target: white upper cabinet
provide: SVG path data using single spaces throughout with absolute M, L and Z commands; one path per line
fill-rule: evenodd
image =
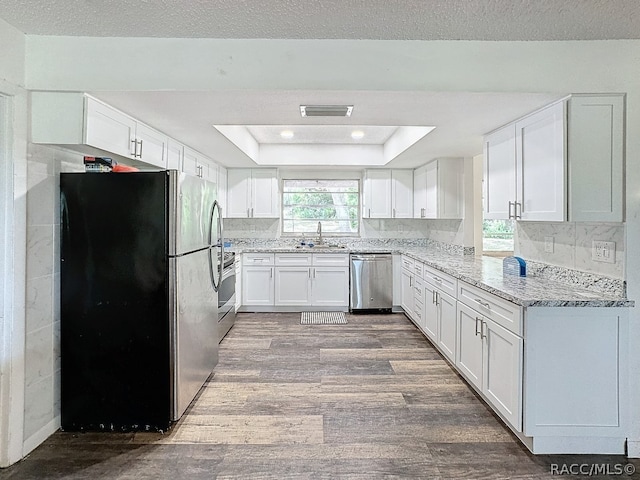
M 363 218 L 392 218 L 391 195 L 392 191 L 391 184 L 391 170 L 365 170 L 363 194 L 364 198 L 363 207 Z
M 624 125 L 624 96 L 617 94 L 605 95 L 573 95 L 568 99 L 551 105 L 485 136 L 484 193 L 484 218 L 541 221 L 623 221 L 624 185 L 623 177 Z
M 515 125 L 512 124 L 502 128 L 486 136 L 484 143 L 484 160 L 483 207 L 485 219 L 507 219 L 512 218 L 516 193 L 516 134 Z
M 565 171 L 565 134 L 564 129 L 565 105 L 562 101 L 516 122 L 516 197 L 515 216 L 521 220 L 565 221 L 566 188 Z
M 279 216 L 278 207 L 278 182 L 276 169 L 227 169 L 227 202 L 226 217 L 231 218 L 275 218 Z
M 169 139 L 167 147 L 167 169 L 178 170 L 182 170 L 183 160 L 183 145 L 171 139 Z
M 413 218 L 413 170 L 392 170 L 391 184 L 392 192 L 391 196 L 392 200 L 392 218 Z
M 624 96 L 620 95 L 586 96 L 576 95 L 571 97 L 568 107 L 568 123 L 570 127 L 568 131 L 569 197 L 569 218 L 573 221 L 602 221 L 623 222 L 624 184 L 623 174 L 624 152 Z
M 221 205 L 223 217 L 227 217 L 226 211 L 228 203 L 227 202 L 227 168 L 220 166 L 218 166 L 218 201 Z
M 463 218 L 464 211 L 463 206 L 464 202 L 463 189 L 463 176 L 464 168 L 462 158 L 443 158 L 431 162 L 417 169 L 414 174 L 414 218 L 447 219 L 456 219 Z
M 364 176 L 363 201 L 363 218 L 412 218 L 413 214 L 413 170 L 400 170 L 376 169 L 374 170 L 366 170 Z
M 110 156 L 121 162 L 127 163 L 143 168 L 150 166 L 165 169 L 167 164 L 167 149 L 168 137 L 160 132 L 113 108 L 89 96 L 78 93 L 44 92 L 32 92 L 31 138 L 33 143 L 58 144 L 88 155 Z
M 205 156 L 188 147 L 184 146 L 183 153 L 182 171 L 190 175 L 196 176 L 212 182 L 217 183 L 217 166 Z

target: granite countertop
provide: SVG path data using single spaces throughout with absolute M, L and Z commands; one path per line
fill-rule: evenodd
M 243 247 L 232 249 L 238 253 L 389 253 L 403 254 L 420 261 L 431 267 L 511 302 L 524 307 L 633 307 L 635 302 L 617 294 L 598 291 L 587 286 L 573 285 L 567 281 L 555 280 L 540 276 L 530 275 L 526 277 L 510 276 L 503 276 L 501 259 L 483 256 L 463 255 L 454 255 L 436 249 L 425 247 L 404 248 L 396 246 L 383 247 L 377 246 L 373 247 L 361 246 L 353 248 L 296 248 L 291 245 L 281 247 Z

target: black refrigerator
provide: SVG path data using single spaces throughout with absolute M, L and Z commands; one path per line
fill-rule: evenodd
M 60 174 L 61 207 L 61 423 L 64 430 L 165 430 L 182 415 L 211 373 L 218 360 L 218 290 L 222 273 L 223 240 L 221 213 L 216 197 L 216 184 L 171 170 L 156 172 L 109 173 L 74 173 Z

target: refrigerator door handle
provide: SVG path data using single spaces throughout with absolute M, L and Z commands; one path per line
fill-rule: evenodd
M 224 263 L 223 255 L 222 220 L 221 207 L 216 199 L 212 205 L 209 226 L 209 267 L 212 284 L 214 291 L 218 291 L 221 283 Z M 213 245 L 213 228 L 214 216 L 217 216 L 217 243 Z M 214 254 L 217 258 L 218 248 L 220 253 L 219 258 L 218 267 L 214 273 L 214 264 L 217 260 L 214 256 Z

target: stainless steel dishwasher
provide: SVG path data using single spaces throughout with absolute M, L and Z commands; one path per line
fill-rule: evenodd
M 350 254 L 350 311 L 355 312 L 373 311 L 382 312 L 391 312 L 393 297 L 392 255 L 388 253 L 363 253 L 359 254 Z

